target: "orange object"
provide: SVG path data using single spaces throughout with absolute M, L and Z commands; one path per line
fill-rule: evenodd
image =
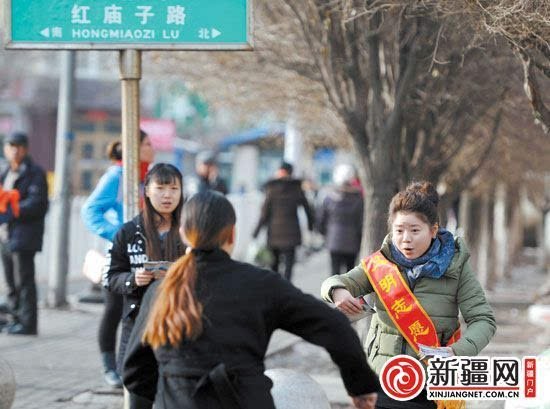
M 19 191 L 15 189 L 9 190 L 3 190 L 0 186 L 0 213 L 5 213 L 8 209 L 8 205 L 11 205 L 11 209 L 13 214 L 16 218 L 19 217 L 20 212 L 19 205 L 20 195 Z
M 418 343 L 432 347 L 441 347 L 434 324 L 405 281 L 397 266 L 384 257 L 382 253 L 379 251 L 362 260 L 361 264 L 366 275 L 384 306 L 393 323 L 417 354 L 419 350 Z M 437 409 L 466 409 L 466 403 L 462 400 L 436 400 Z M 460 338 L 460 324 L 458 328 L 445 346 L 449 346 Z

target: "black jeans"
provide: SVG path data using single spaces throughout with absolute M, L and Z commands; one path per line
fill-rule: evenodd
M 153 402 L 152 402 L 147 399 L 137 395 L 130 393 L 129 394 L 129 409 L 152 409 L 153 405 Z
M 292 273 L 293 266 L 295 262 L 295 247 L 288 248 L 271 248 L 273 256 L 273 263 L 271 267 L 273 271 L 278 272 L 279 270 L 279 265 L 282 257 L 284 261 L 285 268 L 284 269 L 284 277 L 289 281 L 291 281 Z
M 350 254 L 348 253 L 330 252 L 331 262 L 331 271 L 332 275 L 338 275 L 342 273 L 341 267 L 344 266 L 346 269 L 345 273 L 354 268 L 357 256 L 357 253 Z
M 103 287 L 102 292 L 104 299 L 104 308 L 99 327 L 98 336 L 100 352 L 115 352 L 116 344 L 116 332 L 122 316 L 123 304 L 123 296 L 109 291 L 104 288 Z
M 12 252 L 8 250 L 6 243 L 1 244 L 1 253 L 4 270 L 5 278 L 8 290 L 7 296 L 9 309 L 15 320 L 24 326 L 26 330 L 37 331 L 37 293 L 35 281 L 34 251 Z

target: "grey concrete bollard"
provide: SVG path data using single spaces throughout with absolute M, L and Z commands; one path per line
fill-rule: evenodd
M 12 369 L 8 362 L 1 358 L 0 359 L 0 409 L 8 409 L 12 406 L 15 396 L 16 386 L 14 374 Z
M 330 404 L 326 395 L 322 387 L 307 374 L 288 369 L 280 368 L 266 370 L 265 375 L 269 377 L 273 382 L 273 387 L 271 391 L 275 404 L 276 409 L 330 409 Z

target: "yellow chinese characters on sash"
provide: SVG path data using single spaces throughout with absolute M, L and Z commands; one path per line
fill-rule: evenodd
M 419 353 L 418 343 L 432 347 L 441 347 L 435 326 L 430 318 L 408 286 L 396 265 L 385 258 L 381 252 L 377 252 L 362 260 L 362 266 L 365 273 L 396 327 L 414 350 Z M 447 345 L 457 340 L 460 336 L 457 331 Z
M 397 266 L 385 258 L 380 251 L 362 260 L 362 266 L 365 273 L 396 327 L 416 353 L 420 352 L 418 344 L 434 347 L 441 347 L 434 324 L 405 281 Z M 466 408 L 465 401 L 457 400 L 436 401 L 437 409 L 462 409 Z M 446 345 L 449 346 L 460 338 L 460 326 Z

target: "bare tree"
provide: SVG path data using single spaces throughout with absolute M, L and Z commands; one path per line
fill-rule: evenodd
M 524 88 L 534 114 L 536 121 L 540 123 L 546 133 L 550 133 L 550 108 L 545 96 L 548 86 L 543 85 L 544 78 L 548 84 L 550 77 L 550 5 L 549 1 L 531 0 L 438 0 L 436 4 L 447 12 L 471 13 L 481 29 L 500 36 L 505 39 L 515 51 L 522 64 L 524 73 Z
M 367 227 L 363 238 L 366 251 L 372 251 L 380 242 L 386 231 L 386 209 L 392 195 L 412 177 L 426 177 L 436 182 L 444 174 L 452 160 L 465 147 L 464 143 L 474 125 L 486 116 L 504 95 L 504 88 L 499 86 L 494 64 L 483 63 L 481 40 L 463 35 L 460 19 L 438 13 L 436 9 L 421 3 L 403 5 L 397 2 L 367 1 L 350 1 L 328 2 L 311 0 L 304 2 L 285 0 L 285 4 L 298 20 L 315 65 L 317 69 L 311 79 L 317 79 L 323 85 L 328 99 L 346 127 L 359 163 L 366 196 L 365 217 Z M 270 5 L 271 11 L 283 14 L 273 1 Z
M 471 131 L 477 122 L 495 118 L 495 106 L 503 97 L 505 88 L 498 83 L 501 65 L 497 47 L 465 32 L 469 28 L 459 17 L 441 14 L 437 9 L 422 2 L 407 5 L 394 1 L 364 1 L 280 0 L 263 3 L 257 7 L 258 27 L 256 31 L 257 48 L 255 53 L 189 54 L 157 54 L 152 57 L 163 62 L 161 67 L 174 73 L 174 66 L 215 104 L 227 103 L 253 117 L 267 111 L 282 119 L 293 117 L 311 138 L 330 135 L 349 140 L 357 161 L 366 196 L 364 250 L 371 251 L 377 247 L 385 234 L 387 205 L 395 192 L 412 177 L 427 177 L 436 182 L 448 171 L 449 165 L 466 146 Z M 484 52 L 496 59 L 489 64 Z M 484 135 L 488 140 L 495 136 Z

